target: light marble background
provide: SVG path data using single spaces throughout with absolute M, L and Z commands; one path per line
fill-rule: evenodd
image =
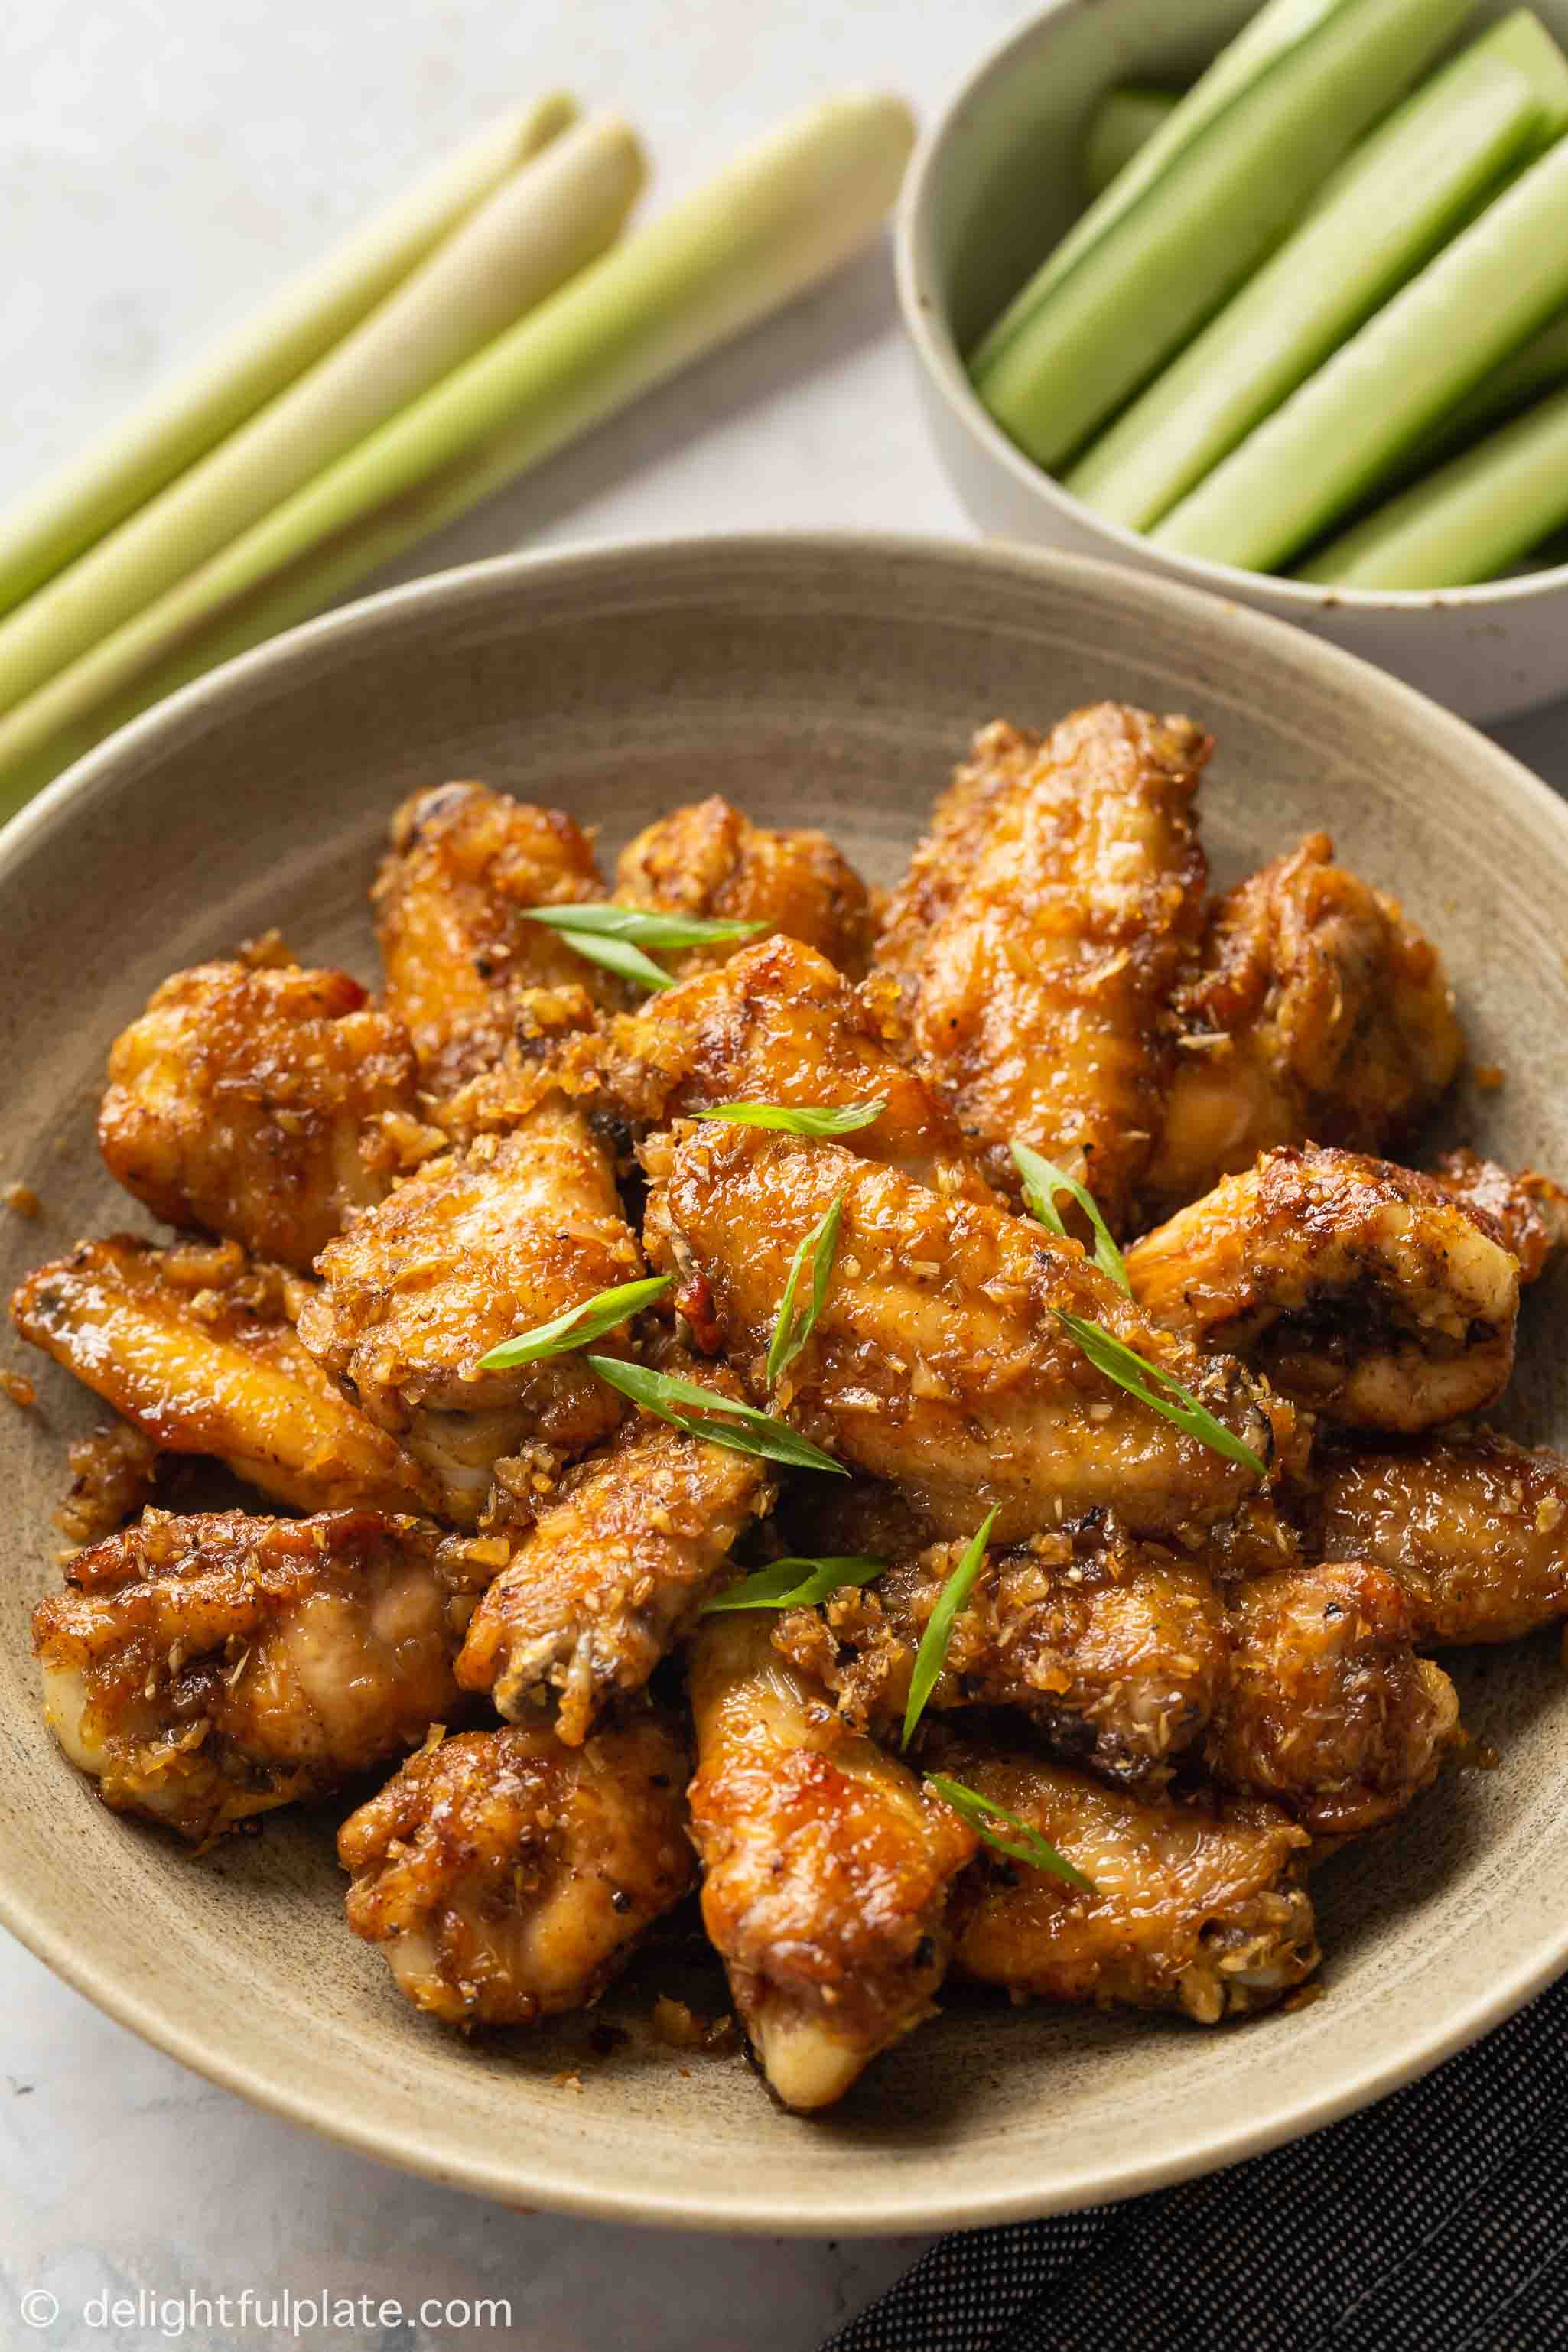
M 500 106 L 559 83 L 634 119 L 656 160 L 655 203 L 682 191 L 789 110 L 848 84 L 892 84 L 928 112 L 1018 12 L 999 0 L 15 0 L 0 11 L 1 505 L 351 223 Z M 0 1933 L 0 2345 L 139 2352 L 179 2340 L 216 2352 L 342 2346 L 370 2352 L 805 2352 L 908 2266 L 923 2240 L 813 2242 L 678 2237 L 512 2212 L 401 2177 L 247 2108 L 111 2025 Z M 965 531 L 924 440 L 898 329 L 888 257 L 881 251 L 445 533 L 370 587 L 519 547 L 625 536 L 810 525 Z M 176 2336 L 162 2300 L 246 2289 L 398 2299 L 507 2297 L 511 2325 L 310 2329 L 199 2324 Z M 1568 785 L 1563 709 L 1515 723 L 1503 740 L 1559 785 Z M 101 2294 L 147 2298 L 138 2323 L 93 2328 L 80 2315 Z M 19 2300 L 30 2287 L 58 2298 L 59 2318 L 29 2330 Z

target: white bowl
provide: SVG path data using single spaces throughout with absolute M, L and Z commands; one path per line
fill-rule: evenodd
M 1287 619 L 1375 663 L 1471 719 L 1500 719 L 1568 693 L 1568 565 L 1462 590 L 1378 593 L 1329 589 L 1169 553 L 1083 505 L 1013 444 L 976 398 L 960 360 L 1078 210 L 1079 141 L 1098 96 L 1120 82 L 1180 85 L 1191 80 L 1256 10 L 1250 0 L 1052 0 L 1040 15 L 992 51 L 926 131 L 907 179 L 898 229 L 899 285 L 904 318 L 919 360 L 921 395 L 939 453 L 957 494 L 983 532 L 1131 563 Z M 1531 0 L 1549 30 L 1568 46 L 1568 0 Z M 1480 0 L 1476 26 L 1509 13 L 1510 0 Z

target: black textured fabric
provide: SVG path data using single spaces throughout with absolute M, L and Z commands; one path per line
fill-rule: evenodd
M 1290 2146 L 1209 2178 L 1129 2202 L 1044 2221 L 952 2235 L 935 2246 L 896 2287 L 830 2340 L 823 2352 L 1561 2352 L 1568 2344 L 1568 1977 L 1484 2041 L 1380 2105 Z

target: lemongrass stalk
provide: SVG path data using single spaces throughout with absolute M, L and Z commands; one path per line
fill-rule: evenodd
M 625 220 L 646 176 L 641 150 L 629 128 L 607 116 L 574 127 L 512 175 L 361 324 L 241 428 L 0 623 L 0 713 L 11 708 L 107 637 L 443 378 L 607 248 Z
M 157 390 L 149 404 L 72 461 L 0 522 L 0 613 L 8 610 L 192 464 L 335 344 L 511 173 L 576 120 L 575 101 L 560 92 L 496 121 L 279 292 L 261 311 L 237 327 L 184 373 Z
M 892 97 L 851 97 L 822 104 L 758 145 L 665 215 L 633 235 L 132 622 L 0 720 L 0 818 L 115 726 L 184 682 L 314 612 L 574 436 L 788 301 L 847 260 L 871 237 L 895 198 L 914 135 L 909 109 Z
M 1111 89 L 1095 110 L 1084 139 L 1079 173 L 1089 201 L 1097 200 L 1169 119 L 1181 102 L 1180 94 L 1158 89 L 1133 86 Z

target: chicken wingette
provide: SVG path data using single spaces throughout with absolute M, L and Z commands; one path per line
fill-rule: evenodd
M 911 1770 L 850 1727 L 773 1649 L 766 1622 L 740 1613 L 704 1620 L 689 1645 L 689 1682 L 699 1766 L 690 1791 L 692 1833 L 703 1869 L 702 1916 L 708 1934 L 724 1964 L 739 2014 L 773 2090 L 788 2107 L 815 2111 L 836 2103 L 876 2056 L 930 2015 L 950 1957 L 947 1911 L 952 1883 L 975 1850 L 973 1834 L 952 1811 L 927 1794 Z
M 247 1263 L 237 1244 L 155 1246 L 127 1235 L 79 1244 L 68 1257 L 39 1267 L 19 1286 L 11 1302 L 11 1316 L 21 1335 L 53 1356 L 164 1452 L 214 1456 L 272 1499 L 305 1512 L 360 1505 L 395 1512 L 433 1508 L 438 1496 L 430 1474 L 352 1402 L 300 1343 L 292 1320 L 310 1292 L 302 1279 Z
M 423 1139 L 413 1053 L 402 1024 L 369 1005 L 364 990 L 344 972 L 231 962 L 214 962 L 175 974 L 156 991 L 144 1013 L 115 1041 L 99 1125 L 99 1141 L 109 1169 L 127 1190 L 166 1222 L 232 1238 L 260 1256 L 306 1271 L 352 1213 L 385 1196 L 411 1143 Z
M 615 871 L 615 898 L 620 903 L 702 919 L 758 923 L 815 949 L 852 980 L 864 974 L 871 945 L 872 919 L 868 892 L 860 877 L 826 835 L 813 830 L 773 830 L 756 825 L 723 798 L 716 796 L 672 810 L 645 829 L 623 850 Z M 673 953 L 661 961 L 679 979 L 715 968 L 735 952 L 735 942 L 718 942 Z
M 1198 1344 L 1246 1359 L 1284 1395 L 1339 1423 L 1413 1433 L 1491 1405 L 1502 1392 L 1511 1371 L 1519 1294 L 1518 1264 L 1485 1212 L 1457 1202 L 1433 1180 L 1386 1162 L 1331 1150 L 1281 1148 L 1180 1212 L 1133 1246 L 1125 1261 L 1135 1300 L 1149 1316 Z
M 710 1328 L 752 1395 L 846 1464 L 903 1486 L 945 1537 L 968 1538 L 993 1505 L 999 1546 L 1111 1507 L 1134 1535 L 1159 1537 L 1202 1528 L 1233 1512 L 1262 1474 L 1189 1436 L 1094 1368 L 1052 1310 L 1064 1309 L 1093 1321 L 1194 1390 L 1215 1416 L 1264 1463 L 1272 1442 L 1262 1394 L 1238 1363 L 1204 1355 L 1141 1311 L 1078 1247 L 998 1207 L 946 1198 L 839 1147 L 740 1129 L 689 1129 L 678 1142 L 668 1176 L 650 1192 L 644 1237 L 654 1263 L 680 1276 L 675 1297 L 697 1328 Z M 815 1329 L 770 1404 L 764 1365 L 793 1256 L 837 1199 L 842 1203 L 837 1250 Z
M 384 1789 L 348 1818 L 338 1833 L 339 1860 L 353 1877 L 345 1908 L 352 1931 L 382 1949 L 397 1988 L 416 2007 L 453 2025 L 520 2025 L 591 2003 L 628 1958 L 648 1927 L 690 1891 L 696 1868 L 685 1825 L 689 1757 L 671 1719 L 650 1712 L 569 1749 L 543 1725 L 469 1732 L 428 1745 L 405 1763 Z
M 480 1369 L 486 1353 L 643 1272 L 637 1239 L 624 1220 L 607 1153 L 578 1112 L 552 1096 L 506 1137 L 480 1136 L 468 1148 L 430 1161 L 321 1254 L 321 1286 L 300 1308 L 299 1337 L 319 1361 L 348 1385 L 374 1422 L 405 1445 L 437 1482 L 442 1514 L 467 1528 L 478 1525 L 498 1462 L 528 1451 L 544 1486 L 559 1467 L 609 1434 L 620 1418 L 620 1402 L 574 1351 L 498 1371 Z
M 1551 1179 L 1531 1169 L 1511 1171 L 1465 1149 L 1442 1155 L 1433 1171 L 1437 1183 L 1457 1201 L 1475 1208 L 1494 1221 L 1506 1245 L 1518 1261 L 1521 1286 L 1534 1284 L 1568 1242 L 1568 1194 Z
M 1332 863 L 1333 846 L 1327 834 L 1316 834 L 1221 897 L 1208 915 L 1201 971 L 1175 993 L 1180 1053 L 1143 1191 L 1146 1221 L 1169 1214 L 1277 1145 L 1319 1143 L 1375 1153 L 1403 1139 L 1447 1090 L 1463 1060 L 1464 1042 L 1441 958 L 1396 902 Z
M 1303 1880 L 1310 1843 L 1307 1832 L 1274 1806 L 1244 1799 L 1142 1797 L 1023 1753 L 945 1738 L 932 1753 L 935 1767 L 1026 1822 L 1091 1881 L 1089 1894 L 1039 1869 L 984 1853 L 956 1904 L 955 1973 L 1007 1989 L 1015 1998 L 1180 2011 L 1204 2025 L 1268 2008 L 1312 1974 L 1320 1960 L 1312 1906 Z
M 1196 964 L 1206 871 L 1192 803 L 1211 740 L 1192 722 L 1106 704 L 1073 713 L 1043 740 L 997 721 L 975 739 L 970 767 L 1000 771 L 1001 785 L 986 793 L 963 775 L 891 919 L 877 961 L 902 981 L 914 1047 L 952 1097 L 994 1181 L 1017 1191 L 1009 1146 L 1015 1139 L 1044 1153 L 1089 1186 L 1113 1231 L 1124 1230 L 1160 1127 L 1176 1055 L 1170 997 Z M 956 886 L 933 901 L 932 873 L 950 861 L 962 867 Z M 920 937 L 916 905 L 935 916 Z
M 183 1518 L 149 1511 L 137 1527 L 75 1556 L 64 1590 L 45 1599 L 34 1615 L 34 1645 L 43 1668 L 47 1718 L 63 1749 L 112 1809 L 142 1814 L 202 1843 L 253 1814 L 333 1790 L 348 1779 L 418 1745 L 433 1720 L 448 1720 L 462 1703 L 450 1665 L 472 1600 L 437 1565 L 438 1530 L 427 1522 L 363 1510 L 286 1521 L 224 1512 Z

